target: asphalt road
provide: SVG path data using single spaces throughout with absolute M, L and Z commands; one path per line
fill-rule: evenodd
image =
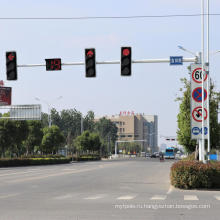
M 169 169 L 173 161 L 169 160 L 160 163 L 158 159 L 135 158 L 127 159 L 105 161 L 77 163 L 62 165 L 40 166 L 9 168 L 0 168 L 0 220 L 89 220 L 130 220 L 167 219 L 172 220 L 193 219 L 220 219 L 220 191 L 201 191 L 193 190 L 189 191 L 173 189 L 170 185 L 169 180 Z

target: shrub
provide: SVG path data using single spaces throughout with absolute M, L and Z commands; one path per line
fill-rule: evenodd
M 23 158 L 28 159 L 33 158 L 57 158 L 55 159 L 60 158 L 65 158 L 65 156 L 58 154 L 51 154 L 47 155 L 24 155 L 20 157 Z
M 184 161 L 195 161 L 195 152 L 192 153 L 185 158 L 181 159 Z
M 82 155 L 78 157 L 74 157 L 73 160 L 78 161 L 90 161 L 101 160 L 101 157 L 98 155 Z
M 174 163 L 171 168 L 170 179 L 171 177 L 171 184 L 176 187 L 181 188 L 187 189 L 198 188 L 216 188 L 220 187 L 220 162 L 204 164 L 200 162 L 196 161 L 181 161 Z
M 0 167 L 5 167 L 20 166 L 37 165 L 41 165 L 58 164 L 69 163 L 70 161 L 70 159 L 66 158 L 18 158 L 14 159 L 0 159 Z

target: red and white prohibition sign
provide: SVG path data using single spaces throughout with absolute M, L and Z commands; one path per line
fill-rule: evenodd
M 200 106 L 195 108 L 194 108 L 192 112 L 192 116 L 195 121 L 198 122 L 202 122 L 202 118 L 203 114 L 202 107 Z M 204 116 L 204 120 L 206 120 L 208 115 L 207 110 L 208 109 L 204 108 L 205 112 L 204 110 L 205 113 Z

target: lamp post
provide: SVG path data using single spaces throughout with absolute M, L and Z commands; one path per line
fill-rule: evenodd
M 48 107 L 48 122 L 50 128 L 52 123 L 51 117 L 51 114 L 52 104 L 54 104 L 54 102 L 59 100 L 63 98 L 64 97 L 60 96 L 58 97 L 51 103 L 48 102 L 37 97 L 35 97 L 35 100 L 45 103 Z

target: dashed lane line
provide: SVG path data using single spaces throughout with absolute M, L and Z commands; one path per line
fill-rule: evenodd
M 110 164 L 106 164 L 106 165 L 103 166 L 105 167 L 94 167 L 86 168 L 78 170 L 75 170 L 73 169 L 69 171 L 68 170 L 61 173 L 56 173 L 58 172 L 54 173 L 45 175 L 30 177 L 24 178 L 24 177 L 20 179 L 8 180 L 5 182 L 10 183 L 18 183 L 28 181 L 39 180 L 51 177 L 54 177 L 67 175 L 80 173 L 89 171 L 93 171 L 98 169 L 102 169 L 102 168 L 111 166 L 111 167 L 114 165 Z M 116 164 L 114 164 L 115 167 Z
M 168 197 L 165 195 L 156 195 L 150 198 L 152 199 L 149 200 L 164 200 Z
M 21 193 L 14 193 L 14 194 L 0 195 L 0 199 L 4 199 L 12 197 L 14 197 L 20 194 Z
M 184 195 L 184 200 L 188 201 L 199 200 L 197 196 L 195 195 Z
M 35 171 L 27 171 L 23 172 L 9 173 L 0 175 L 0 177 L 8 176 L 13 175 L 20 175 L 29 173 L 33 173 Z
M 137 196 L 126 195 L 125 196 L 121 196 L 116 199 L 118 200 L 130 200 L 135 198 Z
M 105 195 L 93 195 L 95 196 L 90 196 L 83 199 L 87 200 L 93 200 L 100 199 L 105 197 Z
M 69 194 L 65 194 L 67 195 L 63 195 L 55 197 L 54 199 L 59 200 L 63 200 L 68 199 L 73 197 L 73 195 Z

